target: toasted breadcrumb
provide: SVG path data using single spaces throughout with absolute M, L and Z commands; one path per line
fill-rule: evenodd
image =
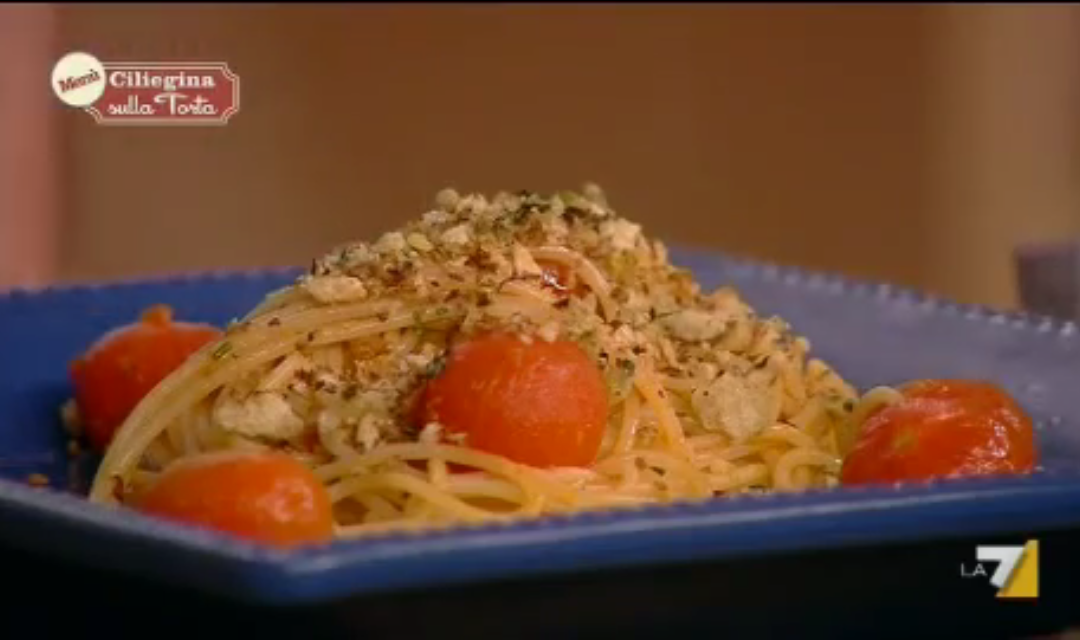
M 716 433 L 737 443 L 752 438 L 813 396 L 831 407 L 852 401 L 855 392 L 821 361 L 807 359 L 809 344 L 778 319 L 759 317 L 733 288 L 704 292 L 688 271 L 670 263 L 665 245 L 646 236 L 641 226 L 617 214 L 600 188 L 590 184 L 583 191 L 545 195 L 524 191 L 486 196 L 445 189 L 436 196 L 435 208 L 373 242 L 342 245 L 315 262 L 293 292 L 311 307 L 391 300 L 395 305 L 373 315 L 380 323 L 412 313 L 410 326 L 328 347 L 318 345 L 314 330 L 298 345 L 297 366 L 281 357 L 218 394 L 206 420 L 228 437 L 274 446 L 298 448 L 321 459 L 370 451 L 379 444 L 439 437 L 453 442 L 451 435 L 413 423 L 408 409 L 427 380 L 439 374 L 453 345 L 484 331 L 508 331 L 527 341 L 573 340 L 597 363 L 614 399 L 629 395 L 639 362 L 648 361 L 655 374 L 686 392 L 675 400 L 681 420 L 695 433 Z M 656 423 L 646 412 L 638 433 L 643 443 L 656 435 Z M 809 382 L 791 393 L 780 391 L 793 370 Z M 65 408 L 65 424 L 77 422 L 73 406 Z M 214 356 L 224 358 L 232 348 L 225 341 Z M 274 315 L 268 324 L 282 324 Z

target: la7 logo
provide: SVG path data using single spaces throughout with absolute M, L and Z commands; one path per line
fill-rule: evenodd
M 994 561 L 999 563 L 990 579 L 991 584 L 999 589 L 1003 589 L 1008 582 L 1024 554 L 1025 546 L 977 546 L 977 561 L 982 562 Z

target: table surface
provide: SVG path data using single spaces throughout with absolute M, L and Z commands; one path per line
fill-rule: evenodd
M 145 582 L 135 578 L 71 565 L 5 548 L 0 550 L 0 564 L 16 595 L 0 600 L 4 627 L 32 628 L 36 637 L 55 637 L 70 630 L 82 633 L 106 620 L 108 637 L 145 637 L 148 628 L 167 626 L 171 633 L 256 636 L 279 638 L 481 638 L 654 637 L 679 633 L 689 636 L 873 638 L 950 637 L 1007 638 L 1056 637 L 1067 627 L 1080 625 L 1080 614 L 1071 597 L 1073 577 L 1080 569 L 1080 530 L 1040 534 L 1042 594 L 1038 602 L 1005 602 L 961 584 L 956 557 L 973 552 L 975 541 L 963 540 L 882 548 L 850 549 L 793 556 L 744 560 L 719 566 L 699 564 L 442 589 L 367 598 L 302 609 L 257 608 Z

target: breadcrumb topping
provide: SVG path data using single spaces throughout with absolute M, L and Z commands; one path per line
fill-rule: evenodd
M 366 452 L 381 442 L 417 439 L 420 429 L 408 422 L 408 403 L 425 381 L 438 373 L 452 344 L 483 331 L 508 330 L 537 340 L 574 340 L 597 362 L 615 399 L 626 396 L 643 355 L 676 392 L 679 417 L 691 430 L 723 433 L 736 442 L 753 437 L 778 420 L 785 419 L 810 396 L 841 412 L 856 393 L 821 361 L 807 361 L 808 343 L 779 318 L 762 318 L 730 287 L 704 293 L 688 271 L 670 263 L 664 243 L 647 237 L 640 225 L 618 215 L 595 184 L 580 191 L 542 195 L 527 191 L 499 193 L 492 198 L 445 189 L 437 194 L 434 208 L 374 241 L 347 244 L 316 260 L 297 285 L 314 305 L 348 304 L 366 300 L 395 300 L 403 307 L 426 310 L 415 326 L 329 348 L 301 348 L 301 358 L 277 361 L 255 375 L 249 385 L 220 402 L 211 419 L 229 433 L 311 450 L 330 451 L 345 449 Z M 808 386 L 791 392 L 785 377 L 792 371 L 808 373 Z M 259 388 L 257 381 L 275 375 L 272 386 Z

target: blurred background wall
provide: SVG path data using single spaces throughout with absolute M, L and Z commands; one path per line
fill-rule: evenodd
M 443 185 L 465 190 L 556 189 L 596 180 L 618 209 L 669 241 L 917 286 L 960 299 L 1004 306 L 1015 304 L 1009 252 L 1016 243 L 1070 237 L 1080 224 L 1080 176 L 1074 163 L 1080 125 L 1080 23 L 1075 6 L 489 5 L 64 5 L 55 11 L 55 55 L 26 79 L 28 94 L 45 93 L 51 65 L 62 53 L 79 48 L 106 60 L 225 60 L 242 79 L 242 110 L 225 128 L 104 128 L 49 96 L 59 149 L 54 155 L 58 203 L 42 202 L 39 217 L 55 219 L 57 257 L 41 268 L 53 278 L 84 280 L 181 270 L 304 263 L 344 239 L 369 237 L 423 211 Z

